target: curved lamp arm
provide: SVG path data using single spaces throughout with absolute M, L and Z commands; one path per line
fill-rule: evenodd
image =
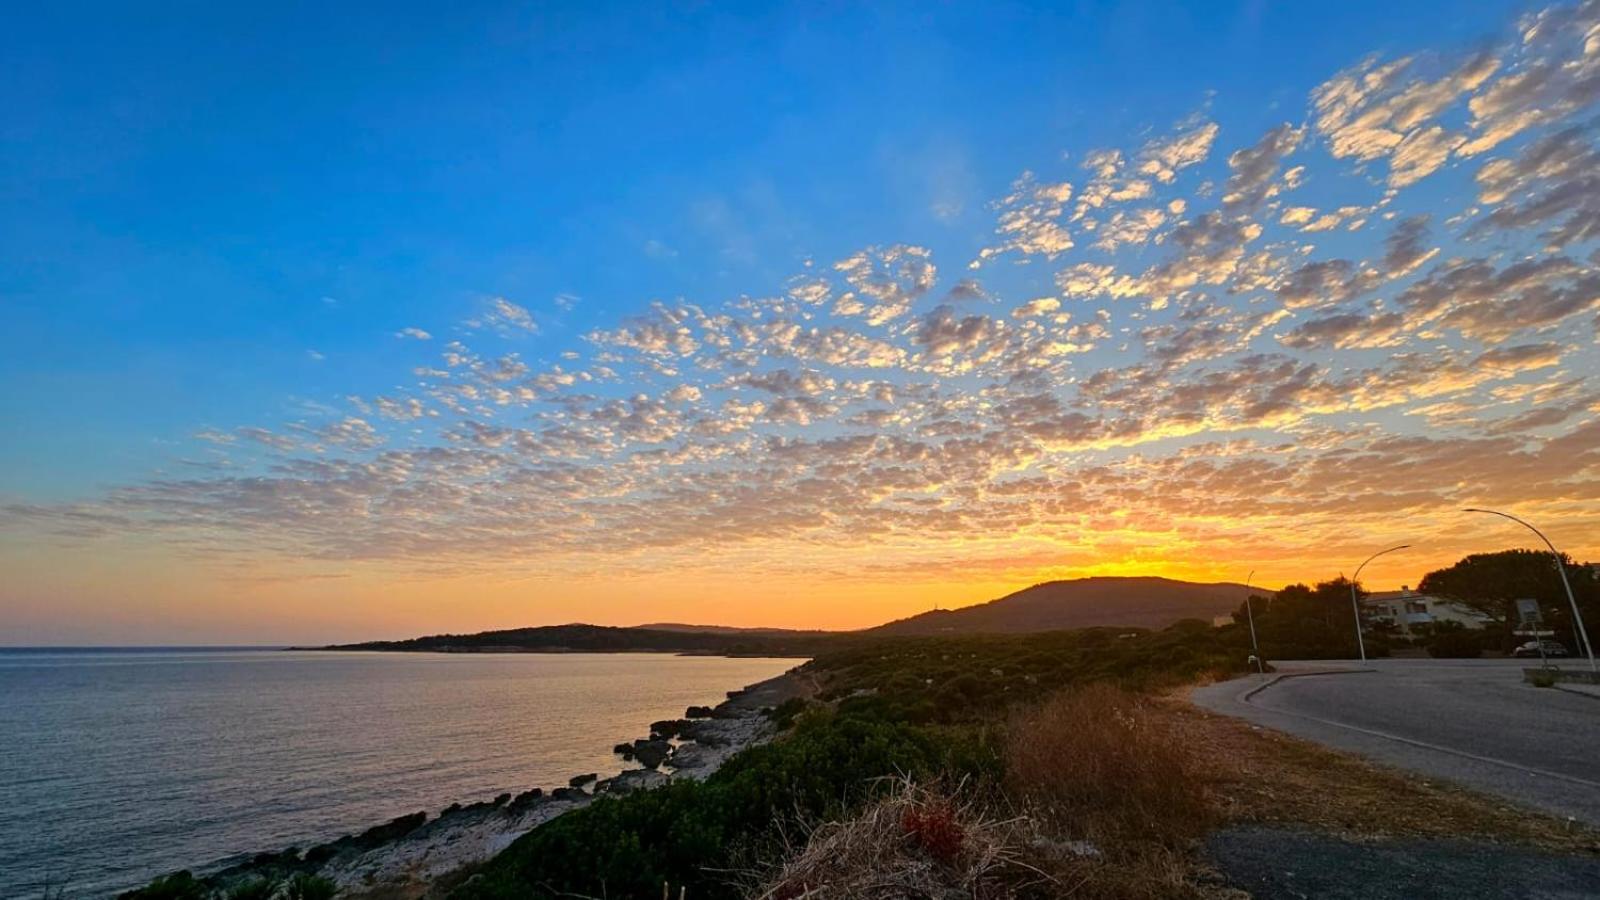
M 1520 524 L 1537 535 L 1546 545 L 1552 554 L 1572 611 L 1577 634 L 1587 652 L 1591 671 L 1600 671 L 1597 665 L 1594 647 L 1588 635 L 1572 589 L 1566 573 L 1562 555 L 1541 531 L 1529 523 L 1513 515 L 1495 510 L 1476 508 L 1467 508 L 1462 511 L 1495 515 Z

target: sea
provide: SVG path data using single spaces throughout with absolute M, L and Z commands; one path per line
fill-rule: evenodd
M 459 654 L 301 651 L 248 648 L 0 649 L 0 899 L 105 897 L 176 869 L 204 870 L 256 852 L 314 845 L 416 811 L 488 799 L 502 792 L 561 786 L 578 773 L 615 774 L 623 765 L 610 751 L 616 743 L 647 735 L 650 721 L 681 716 L 689 705 L 715 705 L 730 690 L 780 674 L 798 660 L 641 654 Z

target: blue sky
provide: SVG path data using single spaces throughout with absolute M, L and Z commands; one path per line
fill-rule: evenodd
M 1426 568 L 1511 539 L 1454 511 L 1465 505 L 1515 507 L 1579 557 L 1600 555 L 1600 8 L 1579 4 L 1376 4 L 701 6 L 63 6 L 20 11 L 0 42 L 0 567 L 0 624 L 43 640 L 98 639 L 70 623 L 97 616 L 115 636 L 159 622 L 194 639 L 359 637 L 381 608 L 393 633 L 552 621 L 660 619 L 640 597 L 727 624 L 857 625 L 1059 576 L 1113 574 L 1315 580 L 1384 541 L 1427 548 L 1374 563 L 1375 584 L 1414 583 Z M 757 578 L 775 600 L 733 604 Z
M 541 315 L 543 356 L 657 298 L 712 298 L 775 289 L 806 258 L 829 259 L 886 239 L 971 254 L 991 225 L 985 207 L 1019 172 L 1161 128 L 1209 104 L 1226 130 L 1253 133 L 1297 110 L 1308 89 L 1338 67 L 1427 33 L 1441 42 L 1482 42 L 1509 18 L 1510 4 L 1195 4 L 1159 9 L 1131 4 L 914 4 L 855 7 L 613 4 L 554 7 L 472 4 L 331 8 L 324 4 L 268 6 L 59 4 L 20 11 L 0 41 L 8 71 L 0 97 L 7 114 L 0 166 L 0 241 L 6 248 L 0 288 L 7 309 L 0 406 L 11 432 L 0 455 L 0 488 L 32 500 L 69 497 L 162 467 L 199 422 L 223 426 L 388 385 L 410 349 L 380 339 L 405 326 L 466 318 L 484 297 L 507 296 Z M 562 292 L 581 299 L 570 312 L 552 305 Z

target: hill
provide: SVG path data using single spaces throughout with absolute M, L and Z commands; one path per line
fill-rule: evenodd
M 866 630 L 865 635 L 931 635 L 951 633 L 1016 633 L 1103 626 L 1124 626 L 1160 629 L 1182 619 L 1199 619 L 1209 622 L 1213 617 L 1232 613 L 1252 590 L 1237 583 L 1194 583 L 1158 577 L 1091 577 L 1042 583 L 983 604 L 951 610 L 935 610 Z
M 444 634 L 397 641 L 376 641 L 330 646 L 316 649 L 442 652 L 663 652 L 689 654 L 739 656 L 812 656 L 827 638 L 801 633 L 731 633 L 569 624 L 489 631 L 472 634 Z
M 634 626 L 639 629 L 659 631 L 682 632 L 773 637 L 803 637 L 812 638 L 836 635 L 842 632 L 813 629 L 794 629 L 774 627 L 746 627 L 690 624 L 682 623 L 648 623 Z

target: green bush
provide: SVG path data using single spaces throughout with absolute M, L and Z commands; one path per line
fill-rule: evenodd
M 271 900 L 278 891 L 279 882 L 262 877 L 253 877 L 240 882 L 227 889 L 222 895 L 227 900 Z
M 813 712 L 800 716 L 793 733 L 778 742 L 744 751 L 703 782 L 678 781 L 655 790 L 602 799 L 529 832 L 487 866 L 481 876 L 455 890 L 451 898 L 518 898 L 572 894 L 588 896 L 656 896 L 667 886 L 697 898 L 737 897 L 727 873 L 766 854 L 780 841 L 784 829 L 844 811 L 882 787 L 897 773 L 926 775 L 951 769 L 994 768 L 994 754 L 970 735 L 948 734 L 856 714 Z
M 1529 673 L 1528 678 L 1529 683 L 1536 687 L 1543 688 L 1553 688 L 1557 683 L 1557 677 L 1555 672 L 1545 669 L 1539 669 Z
M 330 900 L 337 894 L 337 888 L 333 882 L 323 877 L 302 873 L 290 879 L 285 888 L 285 900 Z
M 204 883 L 185 870 L 157 878 L 145 887 L 119 894 L 119 900 L 206 900 L 210 893 Z
M 1466 629 L 1458 623 L 1437 622 L 1432 634 L 1427 641 L 1426 648 L 1429 655 L 1436 658 L 1476 658 L 1482 655 L 1486 636 L 1484 632 Z

